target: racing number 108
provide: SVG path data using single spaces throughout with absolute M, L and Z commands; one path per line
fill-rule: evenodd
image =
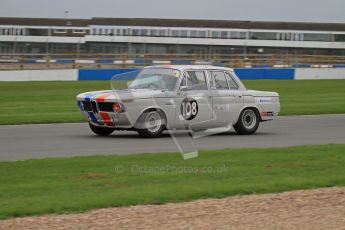
M 197 102 L 193 100 L 194 101 L 188 101 L 186 100 L 182 102 L 181 107 L 181 112 L 183 117 L 187 120 L 193 119 L 196 115 L 198 112 Z

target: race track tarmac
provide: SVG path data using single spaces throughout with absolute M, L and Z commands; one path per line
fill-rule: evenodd
M 136 132 L 118 131 L 107 137 L 96 136 L 90 131 L 87 123 L 66 123 L 64 124 L 17 125 L 10 125 L 0 126 L 0 161 L 55 157 L 64 157 L 94 155 L 142 153 L 155 152 L 178 152 L 178 149 L 174 141 L 167 132 L 162 138 L 149 139 L 138 136 Z M 237 135 L 232 131 L 199 138 L 193 140 L 195 147 L 200 150 L 205 149 L 237 148 L 248 147 L 278 147 L 304 145 L 338 143 L 345 144 L 345 114 L 338 115 L 284 116 L 273 121 L 261 123 L 256 135 L 244 136 Z M 190 141 L 189 136 L 184 134 L 179 134 L 177 139 L 183 144 Z

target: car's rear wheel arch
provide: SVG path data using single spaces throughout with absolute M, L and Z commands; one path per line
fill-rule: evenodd
M 259 110 L 255 107 L 250 106 L 243 108 L 240 113 L 237 121 L 233 126 L 235 130 L 238 134 L 245 135 L 251 134 L 255 133 L 258 127 L 261 120 Z
M 262 121 L 261 116 L 259 110 L 257 107 L 249 107 L 247 108 L 253 109 L 253 110 L 256 114 L 261 122 L 261 119 Z
M 238 120 L 239 118 L 240 120 L 240 115 L 243 111 L 247 109 L 251 109 L 255 112 L 259 119 L 259 121 L 262 121 L 262 119 L 258 108 L 254 106 L 246 106 L 248 107 L 243 107 L 239 113 L 239 116 L 236 122 L 237 124 Z

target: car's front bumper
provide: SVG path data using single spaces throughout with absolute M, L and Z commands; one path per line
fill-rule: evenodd
M 129 128 L 133 127 L 129 120 L 127 115 L 126 112 L 118 113 L 113 111 L 109 111 L 109 109 L 106 110 L 108 111 L 104 111 L 104 106 L 101 105 L 101 102 L 93 101 L 87 101 L 92 105 L 90 106 L 85 106 L 85 100 L 80 100 L 79 98 L 78 103 L 78 107 L 80 111 L 88 121 L 94 125 L 115 128 Z

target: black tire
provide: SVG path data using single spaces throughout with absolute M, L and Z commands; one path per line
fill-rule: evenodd
M 90 129 L 96 134 L 102 136 L 109 136 L 114 130 L 114 129 L 106 127 L 101 127 L 93 125 L 90 123 L 89 122 Z
M 140 118 L 139 117 L 139 122 L 141 122 L 143 128 L 137 129 L 138 134 L 143 137 L 150 138 L 159 137 L 165 128 L 165 119 L 163 114 L 159 111 L 150 111 L 142 114 Z
M 240 114 L 239 118 L 237 122 L 234 126 L 234 128 L 238 134 L 243 135 L 249 135 L 255 133 L 259 126 L 260 120 L 260 119 L 259 115 L 257 111 L 251 108 L 245 108 Z

